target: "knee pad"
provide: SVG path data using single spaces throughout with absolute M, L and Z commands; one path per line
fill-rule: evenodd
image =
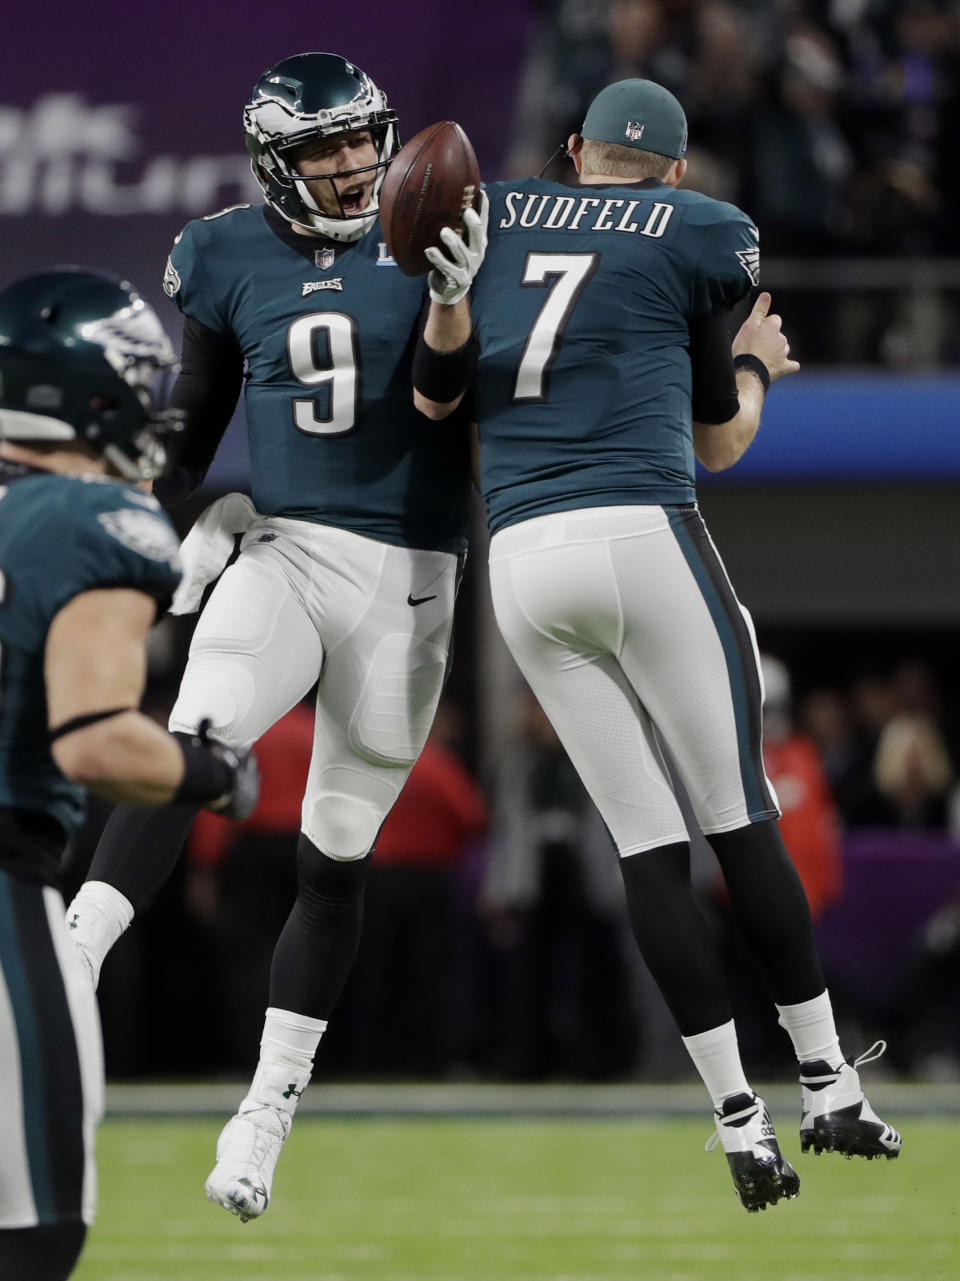
M 395 785 L 357 770 L 344 767 L 332 767 L 322 771 L 318 779 L 309 781 L 302 809 L 302 832 L 312 842 L 334 860 L 354 860 L 362 857 L 371 850 L 385 817 L 396 798 L 407 774 L 399 772 Z
M 167 725 L 171 732 L 194 733 L 204 717 L 211 720 L 213 733 L 224 741 L 236 745 L 247 747 L 257 738 L 247 722 L 256 698 L 256 684 L 252 672 L 239 660 L 233 661 L 221 654 L 215 657 L 190 659 Z
M 401 634 L 384 637 L 377 645 L 348 728 L 348 738 L 352 749 L 357 755 L 374 763 L 392 766 L 412 765 L 426 741 L 443 686 L 447 661 L 447 650 L 419 637 Z

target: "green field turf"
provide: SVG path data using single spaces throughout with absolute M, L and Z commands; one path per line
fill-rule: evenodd
M 108 1120 L 100 1131 L 101 1210 L 75 1281 L 583 1281 L 927 1281 L 960 1279 L 960 1122 L 913 1118 L 905 1128 L 905 1153 L 894 1163 L 799 1155 L 796 1133 L 779 1126 L 786 1153 L 802 1175 L 801 1197 L 750 1216 L 737 1203 L 722 1153 L 702 1151 L 710 1124 L 684 1120 L 357 1120 L 304 1117 L 299 1120 L 279 1166 L 272 1205 L 264 1219 L 244 1225 L 202 1197 L 220 1122 L 201 1120 Z

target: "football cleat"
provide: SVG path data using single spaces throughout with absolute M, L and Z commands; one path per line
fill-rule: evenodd
M 833 1069 L 825 1060 L 809 1061 L 800 1064 L 800 1080 L 802 1088 L 802 1111 L 800 1127 L 801 1148 L 804 1153 L 811 1149 L 818 1155 L 823 1151 L 843 1153 L 848 1159 L 854 1156 L 897 1158 L 902 1145 L 901 1135 L 877 1116 L 863 1094 L 857 1068 L 880 1057 L 886 1049 L 885 1041 L 878 1041 L 851 1064 L 844 1063 Z
M 714 1114 L 717 1128 L 706 1145 L 706 1150 L 711 1152 L 720 1142 L 727 1157 L 737 1195 L 747 1212 L 756 1212 L 783 1199 L 792 1199 L 799 1195 L 799 1176 L 781 1154 L 769 1113 L 762 1099 L 751 1093 L 742 1092 L 727 1098 Z
M 284 1143 L 290 1132 L 292 1121 L 290 1114 L 279 1108 L 268 1105 L 236 1114 L 224 1127 L 217 1144 L 217 1162 L 205 1185 L 207 1199 L 223 1207 L 239 1217 L 244 1223 L 263 1214 L 269 1206 L 275 1168 Z

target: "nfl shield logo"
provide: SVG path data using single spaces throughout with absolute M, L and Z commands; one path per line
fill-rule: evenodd
M 329 246 L 315 251 L 315 264 L 318 269 L 324 271 L 329 269 L 333 264 L 335 260 L 335 249 Z
M 630 141 L 639 141 L 643 135 L 645 127 L 645 123 L 633 122 L 628 122 L 626 126 L 625 135 Z

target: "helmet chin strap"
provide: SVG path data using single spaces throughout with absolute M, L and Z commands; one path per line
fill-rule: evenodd
M 369 231 L 376 221 L 378 214 L 374 212 L 369 214 L 362 214 L 348 220 L 342 221 L 319 216 L 317 220 L 317 229 L 330 238 L 342 242 L 350 242 L 360 239 Z
M 361 210 L 354 216 L 338 218 L 327 215 L 318 206 L 307 182 L 295 178 L 295 183 L 305 207 L 308 221 L 292 220 L 305 229 L 322 234 L 332 239 L 342 242 L 351 242 L 360 238 L 372 227 L 378 215 L 379 208 L 376 202 L 381 182 L 376 182 L 371 203 L 375 206 L 369 214 Z

